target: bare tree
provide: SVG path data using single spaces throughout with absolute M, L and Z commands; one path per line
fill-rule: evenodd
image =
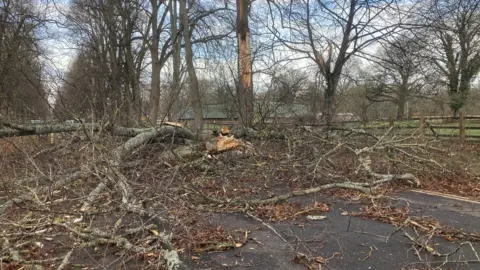
M 309 85 L 308 76 L 306 72 L 299 70 L 288 69 L 286 70 L 272 75 L 272 89 L 270 89 L 274 92 L 275 100 L 280 103 L 291 105 L 295 103 L 297 97 L 300 93 L 305 92 Z
M 436 90 L 436 85 L 432 82 L 433 75 L 430 68 L 420 56 L 422 47 L 413 37 L 401 36 L 395 40 L 382 46 L 384 47 L 375 58 L 373 66 L 375 73 L 371 78 L 372 83 L 369 88 L 367 93 L 367 97 L 370 101 L 377 102 L 390 102 L 398 106 L 396 119 L 400 120 L 404 118 L 405 108 L 405 103 L 415 97 L 419 98 L 430 97 L 434 95 Z
M 353 56 L 363 52 L 365 48 L 380 39 L 390 35 L 395 32 L 405 13 L 397 8 L 397 1 L 392 0 L 384 1 L 338 0 L 328 2 L 317 0 L 304 0 L 300 1 L 282 1 L 277 3 L 269 1 L 271 20 L 268 27 L 282 45 L 292 51 L 294 58 L 304 58 L 312 60 L 324 78 L 325 88 L 324 97 L 323 116 L 328 125 L 332 121 L 335 110 L 335 101 L 337 88 L 344 66 Z
M 71 64 L 69 69 L 66 73 L 63 84 L 57 94 L 55 106 L 55 115 L 62 120 L 71 119 L 84 119 L 88 118 L 97 119 L 97 116 L 102 116 L 104 113 L 105 105 L 102 99 L 102 93 L 96 89 L 96 78 L 94 63 L 91 52 L 84 50 L 78 54 Z
M 119 122 L 125 125 L 135 125 L 141 116 L 140 77 L 147 48 L 146 43 L 136 41 L 143 41 L 136 37 L 136 33 L 143 32 L 144 18 L 141 7 L 138 2 L 129 1 L 125 3 L 118 1 L 95 1 L 72 1 L 67 17 L 68 21 L 68 27 L 72 34 L 71 36 L 77 43 L 79 50 L 88 50 L 92 51 L 91 58 L 95 60 L 97 88 L 95 90 L 103 93 L 99 96 L 107 107 L 105 111 L 112 123 Z M 105 115 L 97 115 L 101 117 Z
M 48 115 L 47 99 L 47 95 L 45 87 L 42 82 L 42 77 L 43 67 L 40 61 L 40 57 L 43 53 L 39 47 L 39 43 L 40 39 L 38 34 L 44 25 L 45 19 L 38 9 L 38 4 L 33 1 L 24 1 L 20 2 L 11 0 L 4 0 L 0 2 L 0 119 L 8 119 L 17 121 L 26 120 L 31 120 L 34 118 L 42 118 Z
M 179 96 L 181 88 L 181 45 L 182 37 L 179 33 L 178 26 L 178 14 L 177 1 L 171 1 L 170 5 L 171 33 L 172 37 L 175 37 L 173 59 L 173 67 L 172 82 L 171 91 L 168 100 L 168 104 L 173 107 L 179 105 L 177 100 Z M 169 116 L 170 120 L 176 120 L 176 114 L 172 114 L 170 108 L 169 112 Z
M 187 27 L 183 29 L 179 29 L 172 23 L 176 20 L 178 11 L 176 1 L 172 0 L 168 1 L 150 0 L 160 2 L 155 6 L 164 8 L 160 19 L 157 20 L 156 35 L 152 34 L 153 37 L 150 47 L 152 54 L 152 69 L 156 64 L 155 72 L 152 71 L 152 76 L 157 76 L 157 69 L 159 73 L 173 54 L 174 72 L 173 80 L 175 80 L 173 86 L 177 91 L 172 91 L 173 95 L 169 97 L 169 100 L 174 101 L 180 92 L 180 67 L 181 63 L 180 56 L 180 48 L 185 48 L 187 54 L 187 47 L 192 47 L 198 44 L 203 44 L 223 38 L 228 34 L 215 34 L 209 33 L 205 35 L 201 35 L 194 33 L 199 29 L 204 29 L 208 26 L 205 22 L 209 16 L 215 15 L 217 12 L 227 9 L 223 7 L 211 6 L 205 8 L 194 1 L 190 1 L 188 9 L 186 14 L 187 18 Z M 158 117 L 160 97 L 160 86 L 157 87 L 157 78 L 160 82 L 160 74 L 153 82 L 150 100 L 151 105 L 149 117 L 151 122 L 155 122 Z M 170 16 L 170 22 L 173 24 L 168 27 L 166 20 L 168 13 Z M 143 37 L 148 43 L 151 38 L 148 33 Z M 161 47 L 153 42 L 161 39 L 163 43 Z M 152 28 L 155 23 L 151 14 L 151 18 Z M 187 42 L 185 37 L 186 33 L 190 38 Z M 193 60 L 193 49 L 191 49 L 191 54 Z M 193 77 L 189 71 L 189 78 Z M 161 52 L 157 55 L 155 55 L 158 50 Z M 184 44 L 181 44 L 182 38 L 183 37 Z M 182 8 L 181 5 L 179 8 L 181 13 Z M 172 31 L 168 34 L 168 28 Z M 180 17 L 180 22 L 184 19 Z M 158 57 L 156 62 L 154 57 Z
M 152 65 L 151 83 L 149 119 L 152 124 L 156 124 L 159 114 L 160 96 L 161 92 L 160 85 L 160 72 L 165 63 L 168 58 L 166 54 L 171 42 L 171 37 L 164 42 L 160 53 L 160 43 L 162 36 L 162 32 L 166 30 L 165 24 L 169 10 L 164 1 L 154 0 L 150 0 L 151 8 L 152 11 L 149 17 L 149 27 L 151 27 L 151 39 L 148 32 L 144 34 L 144 39 L 148 42 L 150 39 L 149 47 L 152 60 L 151 67 Z M 172 0 L 170 0 L 168 5 L 171 5 Z M 159 10 L 162 8 L 163 11 Z
M 429 38 L 425 39 L 430 50 L 427 56 L 437 67 L 444 79 L 444 83 L 448 88 L 450 99 L 450 106 L 454 116 L 465 105 L 471 86 L 471 82 L 480 70 L 480 2 L 475 0 L 446 0 L 442 1 L 434 1 L 432 5 L 427 6 L 423 12 L 422 17 L 426 19 L 427 29 L 421 33 Z

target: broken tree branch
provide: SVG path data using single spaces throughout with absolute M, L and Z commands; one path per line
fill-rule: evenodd
M 42 135 L 53 133 L 73 132 L 83 130 L 99 131 L 104 130 L 109 131 L 113 136 L 134 137 L 140 134 L 147 137 L 151 136 L 151 138 L 159 136 L 174 135 L 190 139 L 194 139 L 195 135 L 190 131 L 188 129 L 175 126 L 165 125 L 159 127 L 158 129 L 154 128 L 130 128 L 112 125 L 106 125 L 83 123 L 59 123 L 47 124 L 25 125 L 7 123 L 3 123 L 0 127 L 0 138 L 21 136 Z

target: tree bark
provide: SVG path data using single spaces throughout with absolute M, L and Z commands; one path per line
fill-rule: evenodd
M 97 124 L 66 123 L 45 124 L 35 125 L 22 125 L 3 123 L 3 126 L 0 126 L 0 138 L 11 137 L 37 135 L 43 135 L 53 133 L 72 132 L 81 130 L 94 131 L 108 130 L 113 136 L 134 137 L 142 133 L 154 131 L 156 129 L 150 128 L 143 129 L 141 128 L 132 128 L 117 126 L 104 126 Z M 172 134 L 189 139 L 193 139 L 195 138 L 194 134 L 187 129 L 164 125 L 157 129 L 157 135 L 167 135 Z
M 202 107 L 201 96 L 198 85 L 198 81 L 193 61 L 193 56 L 192 43 L 190 35 L 190 31 L 188 14 L 186 5 L 187 0 L 180 0 L 180 10 L 183 32 L 185 43 L 186 64 L 189 78 L 190 98 L 194 113 L 194 128 L 196 132 L 202 131 L 203 121 L 203 116 Z
M 338 83 L 337 83 L 340 77 L 340 74 L 326 73 L 328 74 L 324 75 L 327 82 L 327 88 L 325 89 L 324 100 L 324 104 L 322 112 L 322 117 L 328 126 L 333 122 L 335 114 L 335 96 L 336 88 Z
M 240 117 L 243 125 L 250 128 L 253 124 L 254 109 L 253 102 L 254 104 L 252 71 L 251 52 L 250 43 L 250 33 L 248 20 L 250 0 L 236 0 L 237 10 L 237 19 L 236 23 L 237 29 L 238 55 L 238 63 L 239 83 L 237 91 L 240 113 Z
M 159 57 L 159 45 L 158 16 L 158 9 L 159 9 L 157 0 L 151 0 L 152 9 L 151 20 L 152 39 L 150 47 L 150 51 L 152 60 L 151 88 L 150 93 L 149 115 L 148 116 L 149 120 L 152 125 L 156 125 L 157 120 L 159 115 L 160 95 L 160 79 L 161 63 Z
M 404 96 L 400 96 L 398 100 L 397 101 L 397 114 L 396 119 L 398 120 L 402 120 L 404 119 L 404 115 L 406 99 Z
M 169 113 L 169 121 L 177 121 L 179 117 L 178 113 L 176 109 L 180 92 L 181 80 L 180 68 L 181 66 L 181 47 L 182 37 L 179 33 L 177 25 L 178 12 L 177 9 L 177 1 L 171 1 L 170 5 L 171 23 L 171 31 L 172 39 L 174 39 L 173 66 L 173 73 L 172 90 L 170 94 L 169 103 L 170 108 Z

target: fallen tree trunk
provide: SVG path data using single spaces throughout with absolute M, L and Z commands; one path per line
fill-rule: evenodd
M 255 206 L 265 204 L 277 203 L 291 198 L 297 196 L 306 195 L 316 193 L 325 190 L 338 188 L 343 189 L 347 189 L 359 191 L 365 194 L 369 194 L 376 189 L 379 185 L 389 181 L 398 180 L 402 180 L 411 181 L 415 183 L 418 181 L 412 174 L 394 175 L 385 175 L 377 174 L 382 176 L 381 179 L 372 183 L 347 182 L 335 183 L 327 184 L 307 189 L 295 191 L 288 193 L 265 199 L 255 199 L 247 201 L 225 201 L 215 198 L 207 196 L 202 193 L 199 193 L 197 189 L 186 188 L 187 190 L 192 191 L 198 193 L 206 201 L 210 203 L 222 204 L 239 205 L 244 205 Z
M 164 125 L 158 128 L 129 128 L 120 126 L 110 125 L 103 126 L 99 124 L 67 123 L 40 124 L 32 125 L 23 125 L 7 123 L 3 123 L 0 127 L 0 138 L 21 136 L 42 135 L 53 133 L 73 132 L 83 130 L 92 131 L 97 132 L 103 130 L 110 132 L 113 136 L 133 137 L 145 133 L 149 133 L 152 138 L 156 136 L 176 135 L 182 137 L 190 139 L 194 139 L 195 135 L 187 129 L 176 126 Z

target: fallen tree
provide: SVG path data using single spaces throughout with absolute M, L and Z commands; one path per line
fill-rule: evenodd
M 108 132 L 113 135 L 131 138 L 105 155 L 101 161 L 106 164 L 95 171 L 100 182 L 88 195 L 79 210 L 87 214 L 91 206 L 109 184 L 113 186 L 121 196 L 122 208 L 129 212 L 157 220 L 157 222 L 165 222 L 166 220 L 156 216 L 143 208 L 135 199 L 132 193 L 132 188 L 129 183 L 129 179 L 120 171 L 124 157 L 128 155 L 141 146 L 158 137 L 165 136 L 176 136 L 191 139 L 195 138 L 194 134 L 187 129 L 176 126 L 165 125 L 158 128 L 151 128 L 139 129 L 108 125 L 104 126 L 96 124 L 69 123 L 34 125 L 22 125 L 3 123 L 0 129 L 0 137 L 10 137 L 81 131 L 88 132 Z M 124 238 L 105 234 L 89 234 L 76 230 L 66 223 L 61 225 L 83 238 L 106 244 L 111 243 L 115 244 L 119 247 L 139 253 L 145 253 L 149 251 L 131 243 Z M 175 249 L 171 243 L 169 237 L 158 234 L 156 239 L 163 243 L 159 246 L 163 248 L 162 254 L 166 267 L 170 270 L 184 268 Z M 70 185 L 73 180 L 90 176 L 92 173 L 91 168 L 83 168 L 64 176 L 58 181 L 54 182 L 52 186 L 38 189 L 35 193 L 43 194 L 59 188 L 64 188 Z M 0 214 L 4 213 L 11 206 L 33 199 L 28 193 L 8 200 L 0 206 Z M 29 263 L 17 256 L 11 256 L 16 262 Z M 61 268 L 68 262 L 69 255 L 67 253 Z
M 296 196 L 307 195 L 330 189 L 347 189 L 359 191 L 366 194 L 373 194 L 377 188 L 383 184 L 396 180 L 407 181 L 411 186 L 418 187 L 421 185 L 420 181 L 413 173 L 389 174 L 375 172 L 372 168 L 372 162 L 371 155 L 380 150 L 390 149 L 399 149 L 405 146 L 416 146 L 414 145 L 404 144 L 405 140 L 398 140 L 394 138 L 388 138 L 388 134 L 391 130 L 387 131 L 383 136 L 375 136 L 363 131 L 348 130 L 350 134 L 354 132 L 375 139 L 373 145 L 360 148 L 356 148 L 351 144 L 344 142 L 337 142 L 333 139 L 329 140 L 318 138 L 319 140 L 335 146 L 317 159 L 313 171 L 314 178 L 317 172 L 321 163 L 331 163 L 328 156 L 333 156 L 343 149 L 351 153 L 359 163 L 359 168 L 357 168 L 357 173 L 363 170 L 368 177 L 363 182 L 351 181 L 347 178 L 346 181 L 331 183 L 301 190 L 297 190 L 292 192 L 264 199 L 240 200 L 234 200 L 230 199 L 224 200 L 209 196 L 201 192 L 199 188 L 192 183 L 185 187 L 188 191 L 198 195 L 205 203 L 215 203 L 221 205 L 242 205 L 253 206 L 265 204 L 277 203 Z M 426 160 L 417 156 L 409 155 L 414 159 Z M 440 165 L 432 160 L 427 160 L 436 165 Z
M 107 124 L 107 125 L 84 123 L 60 123 L 27 125 L 8 123 L 2 123 L 0 126 L 0 138 L 37 135 L 44 135 L 52 133 L 57 133 L 83 131 L 96 132 L 103 131 L 108 132 L 112 135 L 117 136 L 130 137 L 134 137 L 140 134 L 150 134 L 137 138 L 137 142 L 142 138 L 149 139 L 160 136 L 173 135 L 190 139 L 194 139 L 195 137 L 193 133 L 187 129 L 171 125 L 163 125 L 158 128 L 131 128 Z
M 188 227 L 191 221 L 181 223 L 190 213 L 179 218 L 171 213 L 177 210 L 204 208 L 214 205 L 225 207 L 232 206 L 236 209 L 249 209 L 264 204 L 275 204 L 293 197 L 314 193 L 329 189 L 348 189 L 370 194 L 383 184 L 396 180 L 405 181 L 417 187 L 421 183 L 411 171 L 405 172 L 408 167 L 403 167 L 401 173 L 375 167 L 375 155 L 386 154 L 393 149 L 413 160 L 431 162 L 408 149 L 425 147 L 417 142 L 405 141 L 415 137 L 399 138 L 386 134 L 376 135 L 354 130 L 344 130 L 348 135 L 333 135 L 327 131 L 301 128 L 292 134 L 278 132 L 266 137 L 281 145 L 279 154 L 283 160 L 276 165 L 286 166 L 280 170 L 272 169 L 271 180 L 285 172 L 295 170 L 296 163 L 306 169 L 297 175 L 311 184 L 307 187 L 298 188 L 292 187 L 281 194 L 247 199 L 241 194 L 231 194 L 235 190 L 242 190 L 242 183 L 247 189 L 254 185 L 251 181 L 243 183 L 251 170 L 256 180 L 262 182 L 267 176 L 260 178 L 261 174 L 271 170 L 261 169 L 255 172 L 255 168 L 261 168 L 276 158 L 260 147 L 269 144 L 260 136 L 253 136 L 257 141 L 252 144 L 237 140 L 236 136 L 220 139 L 213 139 L 210 146 L 204 142 L 194 141 L 179 145 L 172 140 L 157 140 L 164 143 L 147 144 L 157 138 L 165 136 L 195 139 L 194 135 L 187 129 L 176 126 L 165 126 L 142 129 L 108 126 L 73 124 L 24 126 L 4 124 L 2 129 L 14 130 L 9 132 L 15 136 L 61 132 L 93 131 L 129 138 L 112 143 L 115 147 L 97 149 L 98 142 L 93 141 L 87 145 L 94 151 L 95 160 L 75 171 L 59 174 L 25 178 L 16 185 L 24 194 L 11 198 L 1 206 L 3 215 L 9 207 L 26 202 L 39 205 L 42 211 L 49 211 L 51 199 L 39 199 L 44 194 L 59 194 L 61 189 L 74 189 L 73 183 L 79 179 L 86 179 L 81 182 L 82 188 L 87 188 L 76 201 L 74 212 L 82 217 L 59 222 L 53 217 L 44 225 L 60 227 L 68 231 L 85 245 L 114 245 L 125 253 L 132 252 L 138 256 L 151 258 L 155 253 L 168 269 L 180 269 L 183 265 L 171 240 L 167 224 L 174 223 L 170 228 Z M 140 230 L 143 236 L 135 239 L 117 233 L 121 219 L 112 228 L 102 229 L 89 225 L 87 232 L 81 225 L 85 217 L 94 216 L 101 210 L 119 212 L 123 215 L 134 214 L 147 222 Z M 340 175 L 344 165 L 336 166 L 335 162 L 344 162 L 345 157 L 356 166 L 355 179 Z M 149 207 L 151 200 L 167 208 L 161 213 Z M 22 190 L 24 184 L 34 186 L 40 178 L 45 180 L 42 184 L 52 184 Z M 153 178 L 148 184 L 138 179 L 146 173 Z M 350 133 L 366 137 L 354 142 Z M 213 178 L 222 179 L 208 187 L 208 180 Z M 61 265 L 66 265 L 70 256 L 66 253 Z M 142 156 L 151 148 L 154 153 L 146 158 Z M 153 190 L 156 182 L 160 182 L 161 190 Z M 18 262 L 27 263 L 28 259 L 22 258 Z M 11 251 L 15 254 L 15 247 L 8 247 Z M 236 162 L 244 165 L 236 168 Z M 155 241 L 161 245 L 149 245 Z M 328 181 L 317 183 L 318 179 Z M 191 200 L 193 195 L 198 200 Z

